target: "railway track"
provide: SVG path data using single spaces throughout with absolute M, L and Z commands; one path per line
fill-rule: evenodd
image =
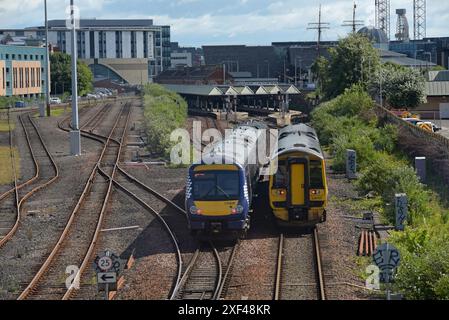
M 227 290 L 232 273 L 232 269 L 234 265 L 234 261 L 238 248 L 238 244 L 232 247 L 226 266 L 222 262 L 222 258 L 216 246 L 211 241 L 207 247 L 201 246 L 197 249 L 186 268 L 180 281 L 173 292 L 171 300 L 220 300 L 224 298 Z M 213 265 L 209 262 L 211 257 L 214 261 Z M 207 257 L 209 255 L 209 261 Z
M 178 265 L 177 275 L 174 280 L 173 289 L 178 284 L 181 278 L 181 273 L 183 264 L 181 251 L 175 234 L 165 220 L 158 211 L 148 204 L 148 200 L 147 199 L 149 195 L 157 199 L 174 210 L 185 218 L 186 218 L 186 211 L 154 189 L 145 184 L 129 173 L 118 164 L 117 165 L 117 175 L 112 180 L 115 187 L 126 194 L 144 209 L 158 219 L 162 226 L 169 236 L 174 248 Z M 89 134 L 85 136 L 97 140 L 105 137 L 98 134 L 93 136 Z M 124 145 L 124 140 L 122 135 L 121 139 L 112 139 L 119 145 Z M 100 172 L 109 179 L 112 177 L 104 170 L 100 168 Z M 91 129 L 88 133 L 92 133 Z
M 182 262 L 181 252 L 175 235 L 161 215 L 143 200 L 149 193 L 172 207 L 185 216 L 185 211 L 156 191 L 144 184 L 118 166 L 124 138 L 128 124 L 130 112 L 125 112 L 126 120 L 122 109 L 108 137 L 93 133 L 96 127 L 104 117 L 107 106 L 103 106 L 88 122 L 83 125 L 81 132 L 83 136 L 105 144 L 102 154 L 90 177 L 85 189 L 64 231 L 52 252 L 27 288 L 22 293 L 19 299 L 54 299 L 58 298 L 67 299 L 72 298 L 77 292 L 76 283 L 82 283 L 82 276 L 92 261 L 95 248 L 111 191 L 112 184 L 123 191 L 158 219 L 172 239 L 177 256 L 179 266 L 177 276 L 175 280 L 174 287 L 178 284 L 181 278 Z M 69 260 L 74 261 L 73 255 L 87 251 L 84 257 L 74 282 L 69 288 L 63 284 L 64 268 Z M 90 237 L 86 234 L 85 225 L 91 225 L 92 221 L 86 220 L 88 215 L 83 210 L 82 206 L 90 200 L 89 204 L 100 203 L 103 198 L 100 215 L 97 221 L 95 233 Z M 69 132 L 69 129 L 64 127 L 62 123 L 69 122 L 69 118 L 65 118 L 58 126 L 62 129 Z M 128 183 L 117 181 L 116 173 L 120 174 Z M 105 192 L 105 185 L 108 185 L 105 197 L 97 195 Z M 88 248 L 86 249 L 89 237 L 92 239 Z M 96 185 L 103 185 L 99 190 L 95 190 Z M 75 213 L 79 222 L 75 224 Z M 146 195 L 138 195 L 138 190 Z M 129 108 L 131 105 L 125 105 L 124 109 Z M 85 130 L 89 126 L 89 131 Z M 95 172 L 100 173 L 95 176 Z M 80 241 L 76 242 L 73 238 Z
M 18 299 L 69 299 L 75 290 L 79 288 L 81 276 L 87 267 L 95 248 L 104 218 L 112 187 L 112 181 L 99 172 L 101 168 L 114 177 L 121 147 L 113 140 L 114 136 L 124 135 L 130 115 L 130 104 L 127 103 L 122 107 L 108 136 L 103 149 L 92 171 L 81 196 L 71 214 L 62 234 L 50 254 L 29 284 L 21 294 Z M 65 284 L 67 266 L 80 266 L 71 283 Z M 115 132 L 122 129 L 120 133 Z
M 0 229 L 0 248 L 4 246 L 8 241 L 12 239 L 20 226 L 22 210 L 24 205 L 27 200 L 41 190 L 49 186 L 59 178 L 59 169 L 48 149 L 41 135 L 38 127 L 35 123 L 32 117 L 32 112 L 19 115 L 19 121 L 24 131 L 28 148 L 30 152 L 34 167 L 34 176 L 30 179 L 22 184 L 18 185 L 18 179 L 16 175 L 16 169 L 14 165 L 15 159 L 13 149 L 14 145 L 13 138 L 13 134 L 10 129 L 9 136 L 12 164 L 13 162 L 14 182 L 14 187 L 5 193 L 0 198 L 0 210 L 1 214 Z
M 314 228 L 311 234 L 305 235 L 301 238 L 294 237 L 290 239 L 283 234 L 280 234 L 279 239 L 277 258 L 277 265 L 275 279 L 274 292 L 273 296 L 274 300 L 291 299 L 301 299 L 326 300 L 324 277 L 322 266 L 318 232 L 317 228 Z M 288 242 L 292 240 L 297 241 L 301 241 L 299 247 L 303 247 L 312 251 L 310 256 L 299 256 L 299 252 L 288 252 L 292 255 L 299 257 L 300 268 L 291 268 L 299 262 L 291 259 L 293 261 L 287 261 L 286 247 L 291 246 Z M 298 282 L 298 275 L 303 282 Z M 301 273 L 299 276 L 297 273 Z M 309 275 L 307 278 L 307 272 Z

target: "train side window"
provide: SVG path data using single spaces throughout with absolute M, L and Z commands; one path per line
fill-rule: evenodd
M 324 187 L 322 172 L 322 162 L 320 161 L 310 161 L 310 187 L 313 189 L 323 189 Z
M 273 183 L 273 187 L 276 188 L 286 188 L 287 186 L 288 181 L 288 176 L 286 167 L 286 163 L 282 161 L 281 160 L 278 164 L 278 169 L 275 175 L 274 176 Z

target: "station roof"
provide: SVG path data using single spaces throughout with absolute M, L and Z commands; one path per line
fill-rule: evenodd
M 449 81 L 434 81 L 432 82 L 427 82 L 426 85 L 426 92 L 428 96 L 449 96 Z
M 449 81 L 449 72 L 448 70 L 444 70 L 442 71 L 430 71 L 429 74 L 429 81 Z
M 409 67 L 418 67 L 416 68 L 425 67 L 429 67 L 436 66 L 436 64 L 431 62 L 417 59 L 409 58 L 407 55 L 391 51 L 385 50 L 380 49 L 379 51 L 381 59 L 383 63 L 389 62 L 397 64 L 402 66 Z
M 300 94 L 299 89 L 292 85 L 261 86 L 244 86 L 238 85 L 234 86 L 212 85 L 195 85 L 173 84 L 161 84 L 167 89 L 178 93 L 184 95 L 211 96 L 223 96 L 230 95 L 234 96 L 263 95 L 274 95 L 279 93 L 284 94 Z
M 225 93 L 216 86 L 210 85 L 181 85 L 163 84 L 163 86 L 169 90 L 176 92 L 180 94 L 190 95 L 207 96 L 221 96 Z

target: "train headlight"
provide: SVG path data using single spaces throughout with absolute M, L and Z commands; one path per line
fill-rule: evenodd
M 244 207 L 240 205 L 236 206 L 238 207 L 232 209 L 232 214 L 239 214 L 243 213 L 244 209 Z
M 201 214 L 201 210 L 196 207 L 197 206 L 192 206 L 190 209 L 190 213 L 193 215 L 197 215 Z

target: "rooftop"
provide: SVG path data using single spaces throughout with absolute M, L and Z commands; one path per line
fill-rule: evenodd
M 449 71 L 447 70 L 443 70 L 445 71 L 430 71 L 429 74 L 429 81 L 449 81 Z
M 436 81 L 432 82 L 426 82 L 426 91 L 428 96 L 449 96 L 449 81 Z

